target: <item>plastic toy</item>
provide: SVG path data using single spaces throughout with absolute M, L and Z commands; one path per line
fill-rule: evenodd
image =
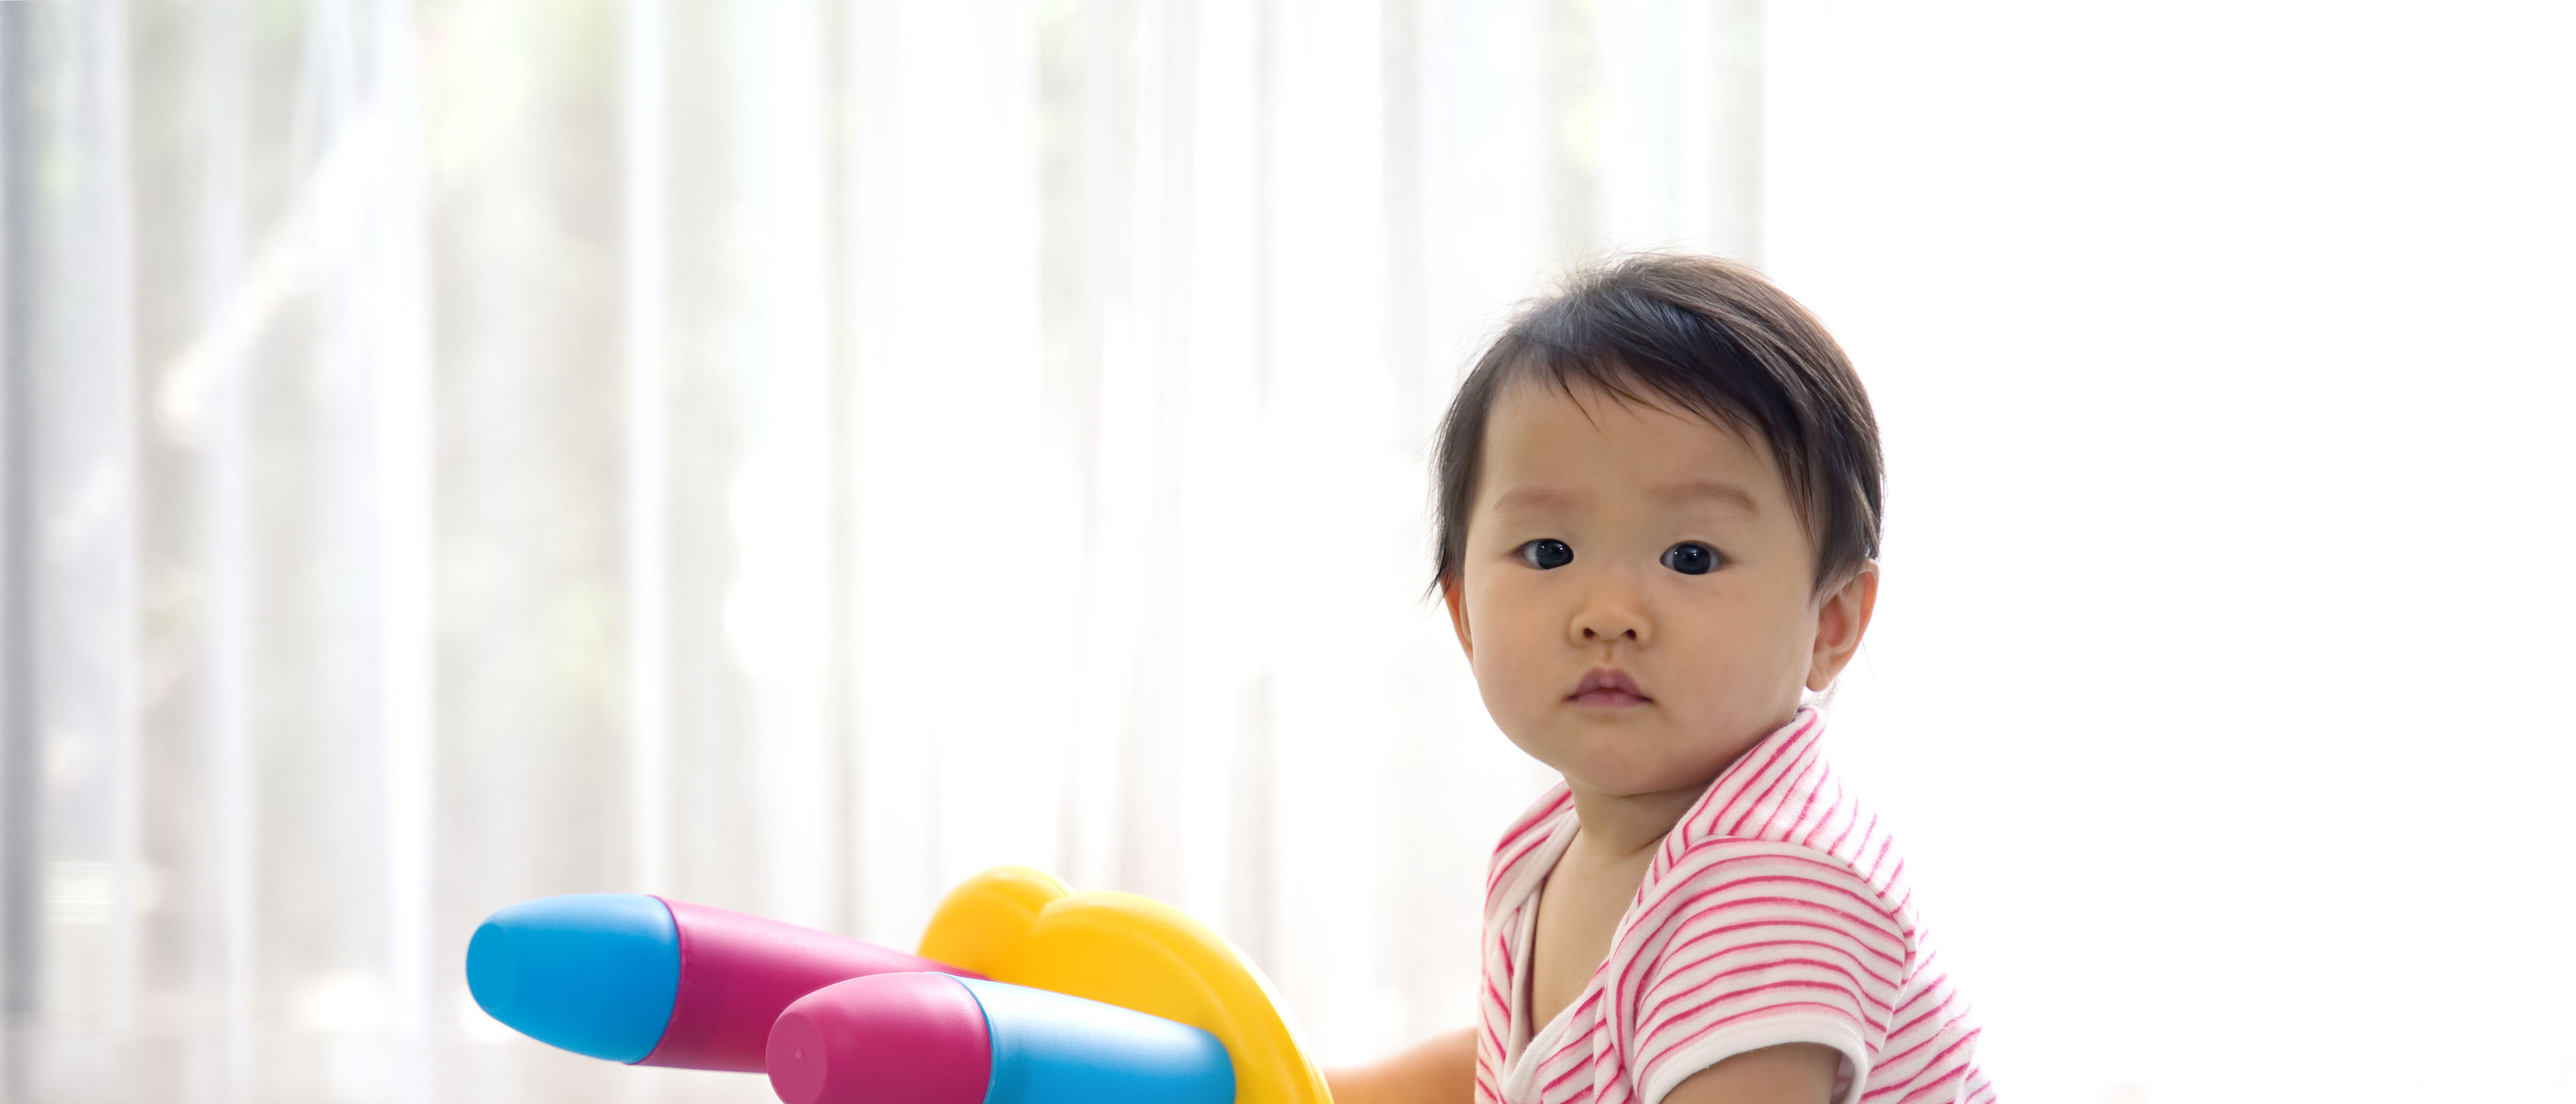
M 1223 939 L 1176 909 L 1144 897 L 1116 892 L 1074 893 L 1043 872 L 1005 866 L 976 876 L 949 893 L 927 927 L 918 956 L 755 917 L 639 895 L 581 895 L 526 902 L 494 913 L 468 947 L 467 974 L 475 999 L 497 1019 L 538 1039 L 583 1054 L 637 1064 L 765 1071 L 788 1104 L 1083 1104 L 1109 1100 L 1178 1104 L 1329 1104 L 1329 1095 L 1257 970 Z
M 745 914 L 637 894 L 580 894 L 539 899 L 503 908 L 478 928 L 467 948 L 467 984 L 478 1003 L 495 1018 L 538 1040 L 580 1054 L 633 1064 L 760 1073 L 770 1024 L 791 1002 L 819 988 L 853 977 L 900 971 L 945 971 L 953 967 L 872 944 Z
M 900 1101 L 924 1104 L 1225 1104 L 1235 1098 L 1232 1072 L 1225 1048 L 1204 1030 L 1116 1006 L 1033 988 L 935 973 L 890 973 L 843 981 L 800 998 L 779 1017 L 769 1036 L 768 1067 L 774 1090 L 788 1104 L 854 1104 Z

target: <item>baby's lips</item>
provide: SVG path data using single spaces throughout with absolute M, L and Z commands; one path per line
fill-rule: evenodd
M 1609 692 L 1647 701 L 1652 701 L 1622 669 L 1607 665 L 1594 668 L 1586 674 L 1572 693 L 1568 695 L 1568 700 L 1577 700 L 1598 692 Z

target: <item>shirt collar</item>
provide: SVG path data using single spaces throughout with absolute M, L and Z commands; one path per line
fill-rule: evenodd
M 1812 706 L 1801 705 L 1789 721 L 1746 750 L 1715 779 L 1666 836 L 1649 874 L 1650 881 L 1672 866 L 1692 846 L 1711 839 L 1726 838 L 1739 829 L 1754 808 L 1764 802 L 1791 772 L 1779 768 L 1803 759 L 1824 734 L 1824 716 Z

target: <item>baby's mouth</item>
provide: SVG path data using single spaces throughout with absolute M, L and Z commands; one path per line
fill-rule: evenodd
M 1566 700 L 1575 704 L 1606 707 L 1619 707 L 1650 703 L 1653 699 L 1643 694 L 1634 682 L 1620 668 L 1606 666 L 1595 668 L 1586 674 L 1575 690 Z

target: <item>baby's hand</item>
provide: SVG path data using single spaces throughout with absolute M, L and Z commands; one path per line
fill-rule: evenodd
M 1469 1104 L 1474 1100 L 1475 1029 L 1467 1028 L 1441 1034 L 1376 1064 L 1326 1071 L 1325 1078 L 1334 1104 Z

